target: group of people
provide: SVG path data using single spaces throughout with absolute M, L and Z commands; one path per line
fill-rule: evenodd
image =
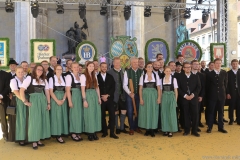
M 207 133 L 211 133 L 213 124 L 218 124 L 218 131 L 224 133 L 228 133 L 224 128 L 224 110 L 225 100 L 229 101 L 229 125 L 234 124 L 234 111 L 236 108 L 236 117 L 240 117 L 240 106 L 239 102 L 240 92 L 239 88 L 240 82 L 240 71 L 238 71 L 238 60 L 234 59 L 231 61 L 232 69 L 227 72 L 221 69 L 222 59 L 216 59 L 209 64 L 207 69 L 205 60 L 200 63 L 196 60 L 190 62 L 185 62 L 182 55 L 177 55 L 177 62 L 171 61 L 165 66 L 162 53 L 158 53 L 155 62 L 147 62 L 144 67 L 144 62 L 143 58 L 132 57 L 130 60 L 130 67 L 126 69 L 121 69 L 121 61 L 119 57 L 113 58 L 113 68 L 109 69 L 106 62 L 101 62 L 99 66 L 98 61 L 86 61 L 84 72 L 83 71 L 84 66 L 70 60 L 66 60 L 66 72 L 63 72 L 63 67 L 57 63 L 57 58 L 54 56 L 50 57 L 49 61 L 42 61 L 39 65 L 32 63 L 30 65 L 24 60 L 19 66 L 15 60 L 10 60 L 9 64 L 10 72 L 0 71 L 0 114 L 3 136 L 5 140 L 18 142 L 22 147 L 31 141 L 33 149 L 44 146 L 41 140 L 53 137 L 60 143 L 65 143 L 63 136 L 71 136 L 72 140 L 77 141 L 83 140 L 81 136 L 82 133 L 88 134 L 88 141 L 98 140 L 97 132 L 102 132 L 102 138 L 108 136 L 108 129 L 110 129 L 110 137 L 116 139 L 120 138 L 115 134 L 125 133 L 133 136 L 135 132 L 142 133 L 141 128 L 146 130 L 144 135 L 154 137 L 156 132 L 162 131 L 164 136 L 172 137 L 174 132 L 181 132 L 181 128 L 184 129 L 184 136 L 191 134 L 199 138 L 200 127 L 205 127 L 201 122 L 201 114 L 205 107 L 205 119 L 208 126 Z M 6 117 L 8 109 L 15 107 L 15 114 L 8 114 L 9 126 L 9 133 Z M 129 127 L 129 131 L 125 130 L 128 126 L 124 123 L 127 116 Z M 109 118 L 108 123 L 106 120 L 106 111 L 108 111 Z M 237 125 L 240 125 L 240 118 L 236 118 Z

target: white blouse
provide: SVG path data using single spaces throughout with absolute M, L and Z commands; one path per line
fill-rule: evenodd
M 72 72 L 71 75 L 70 74 L 65 77 L 65 80 L 66 80 L 66 85 L 67 87 L 71 87 L 71 84 L 72 84 L 72 76 L 73 76 L 74 79 L 74 83 L 80 83 L 81 82 L 77 80 L 73 73 Z M 79 78 L 80 78 L 80 75 Z M 71 76 L 71 75 L 73 75 Z
M 53 84 L 53 80 L 52 76 L 49 80 L 49 89 L 53 89 L 55 85 L 56 86 L 66 86 L 65 82 L 64 81 L 62 76 L 60 76 L 61 83 L 62 84 L 58 83 L 58 79 L 56 75 L 54 75 L 55 84 Z
M 33 78 L 32 83 L 32 85 L 40 85 L 45 86 L 45 90 L 48 90 L 49 88 L 47 80 L 45 80 L 45 83 L 41 78 L 40 80 L 40 84 L 37 83 L 35 78 L 34 80 Z M 31 76 L 27 76 L 25 80 L 23 82 L 21 86 L 22 88 L 26 89 L 30 86 L 31 80 Z
M 156 82 L 155 78 L 153 72 L 152 74 L 152 80 L 150 81 L 148 81 L 148 76 L 149 75 L 145 74 L 145 78 L 144 82 L 146 83 L 151 82 Z M 158 75 L 156 75 L 157 83 L 156 84 L 158 85 L 156 86 L 161 86 L 161 81 Z M 139 81 L 139 85 L 143 86 L 143 76 L 142 74 Z
M 10 83 L 10 87 L 12 91 L 12 92 L 17 91 L 19 90 L 18 87 L 19 85 L 19 88 L 21 87 L 22 83 L 16 76 L 15 78 L 11 79 Z M 17 84 L 17 82 L 18 82 L 18 83 Z
M 81 86 L 86 86 L 86 77 L 83 73 L 80 77 Z M 97 81 L 97 85 L 98 84 L 98 80 L 96 76 L 95 77 Z
M 173 82 L 174 89 L 178 88 L 178 84 L 176 78 L 175 79 L 174 77 Z M 163 80 L 163 85 L 167 84 L 171 84 L 172 75 L 171 77 L 170 75 L 170 81 L 171 82 L 167 83 L 164 82 L 165 78 L 165 77 L 161 80 Z M 162 90 L 162 85 L 161 88 Z M 161 83 L 162 83 L 162 82 L 161 81 Z

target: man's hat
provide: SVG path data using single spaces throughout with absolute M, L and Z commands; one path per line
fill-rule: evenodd
M 14 59 L 10 59 L 9 64 L 8 62 L 8 67 L 10 64 L 14 64 L 18 65 L 18 64 Z

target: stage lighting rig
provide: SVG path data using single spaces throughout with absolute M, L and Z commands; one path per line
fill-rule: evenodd
M 33 17 L 36 18 L 38 17 L 39 11 L 39 6 L 38 1 L 31 1 L 31 12 Z
M 100 12 L 100 15 L 104 15 L 103 16 L 107 14 L 107 4 L 102 4 Z
M 191 16 L 191 9 L 190 8 L 186 8 L 184 12 L 184 17 L 185 19 L 189 19 Z
M 131 6 L 129 5 L 125 5 L 124 10 L 124 16 L 125 20 L 129 20 L 129 19 L 131 16 Z
M 56 10 L 57 14 L 64 14 L 64 7 L 62 3 L 57 2 L 57 6 Z
M 202 13 L 202 21 L 203 23 L 207 23 L 209 16 L 209 12 L 210 14 L 209 10 L 205 10 L 205 8 Z
M 9 1 L 7 0 L 5 3 L 6 6 L 5 7 L 6 12 L 9 13 L 10 13 L 14 12 L 13 2 L 12 4 L 11 0 Z
M 150 17 L 151 15 L 151 6 L 146 6 L 144 12 L 144 17 Z
M 202 4 L 203 2 L 203 0 L 198 0 L 198 4 Z
M 169 6 L 167 7 L 165 7 L 164 10 L 164 16 L 165 22 L 168 22 L 170 20 L 172 12 L 172 8 Z
M 84 19 L 86 16 L 86 5 L 84 4 L 79 4 L 79 15 L 81 19 Z

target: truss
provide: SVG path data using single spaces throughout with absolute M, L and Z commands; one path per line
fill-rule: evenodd
M 203 10 L 203 9 L 207 9 L 214 10 L 216 6 L 214 5 L 203 4 L 191 3 L 185 3 L 167 2 L 151 2 L 151 0 L 140 1 L 122 0 L 111 0 L 110 4 L 107 3 L 107 0 L 58 0 L 58 2 L 62 2 L 64 4 L 80 4 L 78 3 L 89 5 L 97 5 L 106 4 L 109 6 L 121 6 L 128 5 L 141 7 L 150 6 L 153 8 L 163 8 L 167 6 L 171 6 L 173 10 L 174 9 L 183 9 L 187 8 Z M 56 0 L 38 0 L 39 3 L 56 3 Z M 18 2 L 20 1 L 27 2 L 34 1 L 32 0 L 12 0 L 12 2 Z M 0 2 L 4 2 L 7 0 L 0 0 Z

